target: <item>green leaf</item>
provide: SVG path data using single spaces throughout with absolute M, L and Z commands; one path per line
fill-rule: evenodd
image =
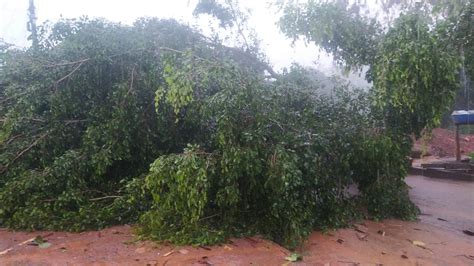
M 42 249 L 43 249 L 47 248 L 51 246 L 51 243 L 47 242 L 44 242 L 38 245 L 38 247 Z
M 284 258 L 286 259 L 285 260 L 292 262 L 296 262 L 302 260 L 303 258 L 303 256 L 297 253 L 293 253 L 289 256 Z

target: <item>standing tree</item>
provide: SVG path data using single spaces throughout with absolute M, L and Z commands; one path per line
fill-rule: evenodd
M 397 134 L 419 136 L 424 128 L 430 128 L 439 125 L 442 115 L 450 105 L 459 86 L 458 77 L 460 57 L 456 49 L 449 49 L 451 42 L 445 35 L 451 36 L 452 29 L 447 30 L 443 22 L 432 21 L 427 10 L 421 4 L 405 5 L 399 16 L 393 23 L 383 27 L 381 23 L 374 18 L 363 15 L 357 4 L 349 5 L 347 1 L 309 1 L 302 5 L 290 0 L 283 8 L 284 13 L 280 21 L 280 27 L 288 37 L 296 39 L 302 36 L 308 41 L 316 44 L 333 55 L 337 62 L 349 69 L 359 68 L 364 65 L 369 67 L 366 78 L 374 83 L 373 92 L 375 104 L 384 112 L 385 126 Z
M 39 45 L 38 42 L 38 35 L 36 21 L 37 20 L 36 13 L 36 9 L 34 4 L 34 0 L 30 0 L 29 3 L 28 14 L 29 20 L 27 24 L 27 30 L 31 33 L 28 39 L 32 41 L 32 46 L 33 50 L 37 50 Z

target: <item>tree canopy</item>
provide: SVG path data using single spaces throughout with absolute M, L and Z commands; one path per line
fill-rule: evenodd
M 374 88 L 379 104 L 386 105 L 387 126 L 392 125 L 398 129 L 404 129 L 405 133 L 419 135 L 424 128 L 431 128 L 440 124 L 441 117 L 451 107 L 451 103 L 460 86 L 459 76 L 460 70 L 465 71 L 468 79 L 473 75 L 471 64 L 474 60 L 472 53 L 473 34 L 472 30 L 473 20 L 472 13 L 474 2 L 466 0 L 458 1 L 381 1 L 382 9 L 387 12 L 391 9 L 399 10 L 399 16 L 391 23 L 376 18 L 363 11 L 368 7 L 356 1 L 350 5 L 347 1 L 312 1 L 302 4 L 290 0 L 282 7 L 284 14 L 280 20 L 280 27 L 287 36 L 294 39 L 303 37 L 309 42 L 313 42 L 332 55 L 342 65 L 348 68 L 359 68 L 364 65 L 369 67 L 366 78 L 374 83 Z M 464 91 L 468 88 L 465 83 L 461 86 Z M 458 96 L 456 107 L 460 100 Z M 393 120 L 394 116 L 401 118 Z

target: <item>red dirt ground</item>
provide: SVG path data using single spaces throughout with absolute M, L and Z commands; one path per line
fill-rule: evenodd
M 437 128 L 432 131 L 431 139 L 428 144 L 428 150 L 431 155 L 439 157 L 455 157 L 455 150 L 456 146 L 455 141 L 455 132 L 447 129 Z M 464 156 L 474 151 L 474 135 L 460 135 L 460 140 L 461 152 Z M 413 148 L 417 150 L 422 150 L 423 145 L 422 140 L 417 140 Z
M 419 176 L 409 176 L 406 181 L 411 187 L 410 195 L 422 212 L 418 222 L 405 222 L 397 220 L 386 220 L 382 222 L 364 221 L 359 227 L 364 233 L 358 232 L 352 228 L 343 229 L 326 233 L 314 232 L 299 250 L 304 259 L 295 265 L 474 265 L 474 236 L 463 235 L 462 230 L 474 230 L 474 183 L 432 179 Z M 13 232 L 0 229 L 0 255 L 0 265 L 286 265 L 291 264 L 285 259 L 291 252 L 272 242 L 255 237 L 251 238 L 234 239 L 225 245 L 201 248 L 187 246 L 183 247 L 156 244 L 151 242 L 134 242 L 133 229 L 129 226 L 119 226 L 100 231 L 79 233 L 51 232 Z M 45 249 L 21 243 L 40 234 L 52 244 Z M 420 241 L 425 247 L 415 246 L 412 241 Z

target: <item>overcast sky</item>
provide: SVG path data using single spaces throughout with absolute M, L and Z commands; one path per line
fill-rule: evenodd
M 193 17 L 192 13 L 196 0 L 61 0 L 35 0 L 36 10 L 39 24 L 47 20 L 55 21 L 61 17 L 70 18 L 86 15 L 90 17 L 101 17 L 112 21 L 130 24 L 137 18 L 146 16 L 147 17 L 174 18 L 182 22 L 199 26 L 206 33 L 206 18 L 197 19 Z M 306 66 L 312 66 L 329 75 L 337 73 L 330 56 L 322 52 L 314 45 L 305 45 L 301 40 L 292 47 L 292 41 L 286 39 L 275 24 L 279 18 L 275 9 L 269 8 L 268 0 L 240 0 L 240 4 L 252 10 L 249 25 L 255 29 L 263 49 L 276 70 L 289 66 L 293 61 Z M 7 42 L 22 46 L 30 45 L 26 40 L 28 34 L 26 30 L 27 12 L 29 0 L 0 0 L 0 37 Z

